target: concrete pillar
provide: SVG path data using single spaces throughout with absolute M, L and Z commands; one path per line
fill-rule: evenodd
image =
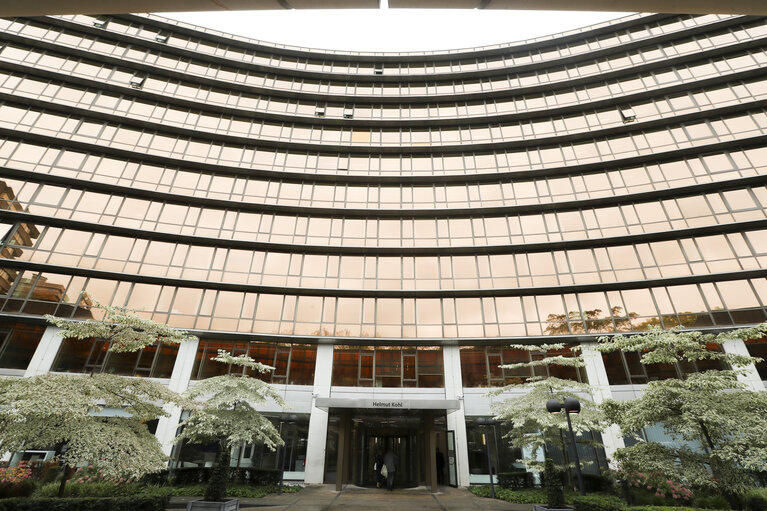
M 29 364 L 24 374 L 25 378 L 44 374 L 50 371 L 60 348 L 63 339 L 58 335 L 62 328 L 52 326 L 48 326 L 44 332 Z
M 581 345 L 583 358 L 589 384 L 592 388 L 592 397 L 595 402 L 599 404 L 608 399 L 612 399 L 612 393 L 601 353 L 595 350 L 596 343 L 582 343 Z M 612 468 L 614 468 L 614 454 L 617 449 L 626 447 L 620 429 L 617 425 L 613 425 L 602 431 L 602 438 L 606 455 L 610 462 Z
M 740 368 L 741 372 L 737 377 L 739 381 L 745 385 L 746 389 L 753 391 L 766 391 L 760 376 L 754 364 L 750 364 L 747 366 Z M 722 346 L 726 354 L 727 353 L 744 356 L 750 356 L 744 341 L 740 339 L 731 339 L 724 342 Z
M 180 393 L 184 392 L 188 387 L 198 348 L 199 340 L 187 341 L 180 344 L 177 356 L 168 386 L 169 390 Z M 182 411 L 180 407 L 171 405 L 166 405 L 165 410 L 169 415 L 169 417 L 160 417 L 155 435 L 161 443 L 164 453 L 169 456 L 173 447 L 177 429 Z
M 328 410 L 322 409 L 315 406 L 316 398 L 321 397 L 325 398 L 330 397 L 333 357 L 333 345 L 317 345 L 317 351 L 312 402 L 308 434 L 305 473 L 305 484 L 322 484 L 324 480 L 324 471 L 328 423 Z
M 460 403 L 460 408 L 456 410 L 447 410 L 447 429 L 454 431 L 456 459 L 452 461 L 456 464 L 459 486 L 469 486 L 470 482 L 468 447 L 466 428 L 465 411 L 459 346 L 443 346 L 443 353 L 446 399 L 457 399 Z M 450 465 L 451 461 L 449 458 L 445 461 Z M 449 465 L 446 469 L 449 475 Z
M 336 491 L 341 491 L 343 487 L 349 480 L 348 476 L 350 467 L 351 453 L 351 412 L 345 409 L 341 414 L 338 426 L 339 434 L 337 445 L 337 471 L 335 487 Z

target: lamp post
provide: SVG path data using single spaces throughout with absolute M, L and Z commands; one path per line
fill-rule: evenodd
M 562 404 L 558 399 L 551 399 L 546 402 L 546 408 L 549 413 L 558 413 L 564 409 L 566 417 L 572 445 L 574 452 L 574 457 L 579 487 L 580 495 L 585 495 L 585 492 L 576 441 L 570 417 L 570 413 L 579 413 L 581 409 L 580 403 L 577 398 L 567 397 Z
M 280 415 L 280 436 L 283 441 L 282 452 L 282 461 L 280 467 L 280 480 L 279 485 L 278 494 L 282 494 L 285 468 L 285 456 L 287 450 L 285 444 L 285 440 L 282 434 L 282 425 L 286 422 L 291 425 L 297 421 L 297 417 L 294 413 L 289 415 Z
M 493 476 L 493 472 L 490 453 L 490 449 L 489 442 L 487 438 L 485 432 L 482 432 L 482 442 L 486 447 L 491 493 L 491 497 L 495 500 L 495 494 Z M 476 420 L 476 424 L 484 428 L 486 426 L 494 426 L 499 422 L 492 418 L 479 418 Z

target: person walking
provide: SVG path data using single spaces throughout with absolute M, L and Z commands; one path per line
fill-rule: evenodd
M 442 454 L 438 447 L 436 450 L 436 469 L 437 473 L 438 485 L 444 485 L 444 471 L 445 461 L 443 453 Z
M 383 452 L 379 449 L 376 454 L 374 460 L 374 468 L 376 484 L 376 488 L 381 488 L 383 483 L 384 479 L 381 472 L 384 464 L 384 459 Z
M 387 487 L 390 491 L 393 490 L 394 480 L 396 468 L 398 461 L 398 456 L 389 449 L 384 456 L 384 464 L 387 470 L 387 475 L 386 479 Z

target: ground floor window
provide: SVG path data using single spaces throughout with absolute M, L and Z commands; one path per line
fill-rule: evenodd
M 488 483 L 492 466 L 492 474 L 497 477 L 498 473 L 511 472 L 525 470 L 522 450 L 511 445 L 509 441 L 503 437 L 510 429 L 508 425 L 502 424 L 487 426 L 477 424 L 476 417 L 466 419 L 467 445 L 469 461 L 470 482 L 475 483 Z
M 519 471 L 530 471 L 524 460 L 532 458 L 543 461 L 544 453 L 525 452 L 521 449 L 512 445 L 505 437 L 511 427 L 508 423 L 489 426 L 477 424 L 477 416 L 466 420 L 470 478 L 470 483 L 488 483 L 490 472 L 497 483 L 498 474 Z M 583 473 L 598 475 L 608 467 L 604 450 L 593 446 L 594 441 L 601 443 L 601 434 L 597 432 L 586 432 L 576 436 L 578 455 L 581 462 Z M 563 433 L 566 448 L 564 453 L 558 446 L 553 445 L 547 446 L 548 454 L 557 464 L 566 464 L 573 458 L 571 445 L 567 436 Z M 572 479 L 576 477 L 573 469 Z
M 284 446 L 273 451 L 263 444 L 244 444 L 234 447 L 230 462 L 231 467 L 250 468 L 270 470 L 280 470 L 283 465 L 286 472 L 304 473 L 305 469 L 308 433 L 309 414 L 293 414 L 289 416 L 280 415 L 274 416 L 267 416 L 277 429 L 285 442 Z M 218 451 L 218 443 L 203 444 L 185 442 L 174 447 L 171 464 L 175 468 L 189 468 L 212 467 Z M 187 412 L 181 417 L 186 418 Z

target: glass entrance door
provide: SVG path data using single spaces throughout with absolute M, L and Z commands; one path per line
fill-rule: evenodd
M 379 451 L 383 457 L 390 450 L 397 458 L 397 468 L 394 483 L 396 488 L 412 487 L 427 484 L 427 466 L 429 457 L 426 451 L 426 420 L 432 421 L 437 432 L 437 442 L 444 442 L 446 416 L 420 410 L 398 410 L 358 409 L 348 411 L 332 409 L 329 416 L 325 471 L 325 482 L 338 484 L 339 470 L 342 483 L 375 488 L 376 484 L 375 458 Z M 447 445 L 440 443 L 443 449 Z
M 389 451 L 395 455 L 396 466 L 394 483 L 395 487 L 409 487 L 418 486 L 419 476 L 416 472 L 418 466 L 414 462 L 419 450 L 417 436 L 413 434 L 406 435 L 385 435 L 368 436 L 365 442 L 364 463 L 361 467 L 361 486 L 376 486 L 376 473 L 374 469 L 375 458 L 379 452 L 382 458 Z

